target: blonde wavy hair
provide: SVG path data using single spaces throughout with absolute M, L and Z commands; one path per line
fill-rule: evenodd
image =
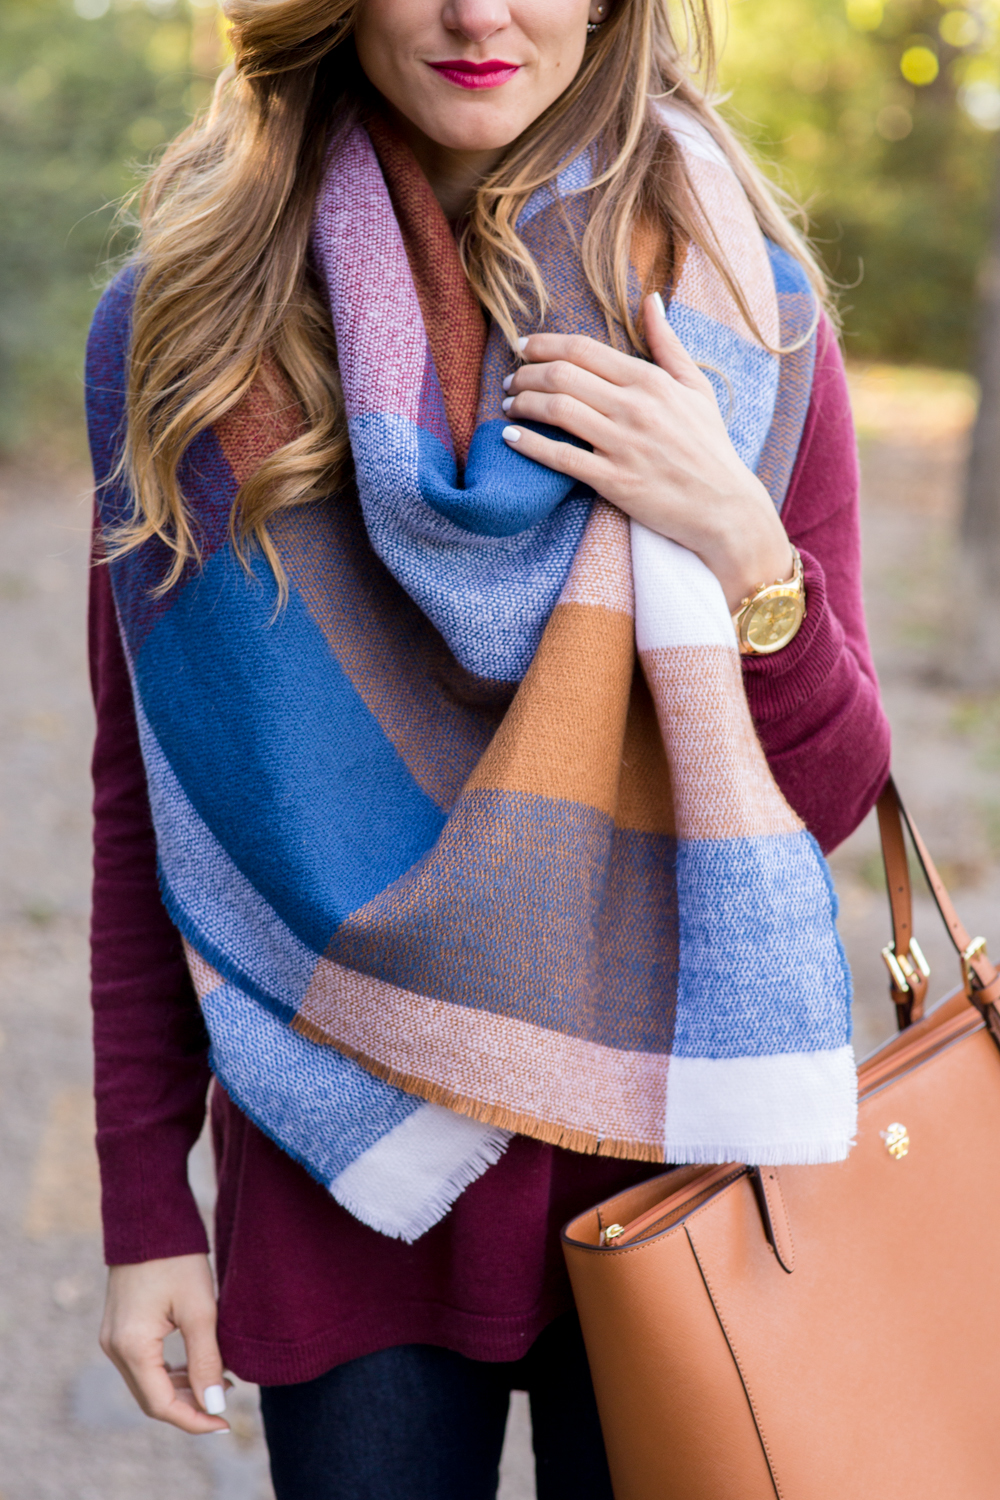
M 220 76 L 210 109 L 172 142 L 138 194 L 140 234 L 127 393 L 127 432 L 119 471 L 134 495 L 134 515 L 110 540 L 110 553 L 118 556 L 157 536 L 173 554 L 159 591 L 168 591 L 199 552 L 196 527 L 179 484 L 178 465 L 196 436 L 225 416 L 263 378 L 278 405 L 295 407 L 297 431 L 242 483 L 233 506 L 230 535 L 241 557 L 255 540 L 269 560 L 284 594 L 284 574 L 266 526 L 279 511 L 328 496 L 350 477 L 350 455 L 332 326 L 308 253 L 311 219 L 331 132 L 350 123 L 365 106 L 351 30 L 360 0 L 228 0 L 234 61 Z M 581 252 L 585 272 L 616 340 L 645 353 L 629 304 L 628 281 L 633 234 L 645 224 L 662 225 L 669 244 L 693 240 L 712 258 L 751 327 L 750 311 L 698 205 L 655 102 L 668 96 L 707 128 L 734 168 L 764 232 L 800 262 L 822 302 L 826 291 L 823 275 L 784 198 L 769 184 L 711 103 L 716 49 L 708 0 L 679 0 L 673 19 L 666 0 L 615 0 L 608 21 L 589 37 L 581 67 L 569 87 L 514 143 L 479 185 L 459 241 L 463 264 L 478 298 L 516 348 L 515 316 L 532 306 L 544 316 L 548 298 L 536 265 L 516 232 L 518 213 L 535 188 L 552 180 L 568 157 L 590 148 L 596 165 Z

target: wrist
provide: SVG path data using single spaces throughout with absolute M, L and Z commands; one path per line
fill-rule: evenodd
M 699 553 L 722 585 L 730 615 L 737 611 L 746 597 L 769 583 L 787 582 L 795 569 L 795 551 L 770 496 L 759 480 L 754 479 L 754 492 L 749 495 L 741 494 L 735 514 L 719 517 L 721 524 L 708 547 Z
M 732 617 L 741 655 L 769 655 L 784 649 L 797 635 L 806 614 L 806 603 L 803 564 L 799 553 L 793 548 L 793 571 L 790 579 L 777 579 L 769 584 L 765 582 L 743 599 Z
M 795 570 L 795 552 L 775 512 L 773 512 L 774 525 L 763 528 L 760 536 L 748 536 L 745 531 L 722 538 L 712 557 L 704 559 L 720 581 L 731 614 L 735 612 L 746 598 L 761 587 L 790 580 Z

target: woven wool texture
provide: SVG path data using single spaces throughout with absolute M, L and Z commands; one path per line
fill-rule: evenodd
M 506 447 L 501 383 L 516 361 L 469 292 L 448 225 L 408 152 L 382 124 L 354 129 L 333 148 L 316 209 L 313 253 L 329 292 L 356 472 L 356 490 L 281 515 L 272 532 L 290 581 L 289 606 L 275 615 L 274 579 L 259 558 L 249 582 L 226 541 L 237 485 L 296 428 L 265 382 L 189 451 L 182 479 L 203 538 L 203 561 L 163 600 L 148 591 L 166 562 L 157 543 L 111 566 L 133 679 L 167 908 L 184 936 L 223 1084 L 253 1119 L 367 1223 L 410 1239 L 431 1225 L 517 1131 L 579 1150 L 657 1161 L 827 1161 L 845 1156 L 855 1127 L 848 974 L 835 929 L 835 900 L 820 850 L 776 787 L 749 717 L 732 626 L 718 582 L 696 557 Z M 707 256 L 693 246 L 676 258 L 668 317 L 689 351 L 710 372 L 736 450 L 781 504 L 798 447 L 813 375 L 815 303 L 797 263 L 763 239 L 736 179 L 710 138 L 674 108 L 664 114 L 709 224 L 738 276 L 768 349 L 751 333 Z M 553 295 L 547 328 L 608 337 L 574 247 L 587 207 L 588 162 L 581 158 L 529 202 L 518 224 Z M 121 422 L 132 271 L 109 290 L 94 328 L 87 378 L 103 523 L 111 526 L 131 502 L 112 474 Z

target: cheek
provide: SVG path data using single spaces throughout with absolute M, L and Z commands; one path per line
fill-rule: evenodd
M 552 4 L 540 0 L 525 0 L 521 5 L 510 5 L 511 13 L 522 29 L 540 49 L 568 52 L 582 49 L 588 21 L 590 0 L 552 0 Z
M 579 69 L 584 55 L 589 7 L 589 0 L 526 0 L 520 5 L 510 9 L 537 54 L 537 69 L 533 70 L 539 95 L 539 113 L 569 86 Z
M 441 9 L 440 0 L 359 0 L 354 29 L 355 44 L 360 64 L 370 82 L 381 92 L 391 94 L 412 65 L 413 55 L 434 31 Z

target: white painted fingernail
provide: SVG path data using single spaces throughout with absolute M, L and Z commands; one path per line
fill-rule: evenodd
M 522 352 L 526 349 L 526 347 L 528 340 L 528 336 L 519 338 L 518 343 L 519 347 Z
M 658 291 L 653 294 L 653 299 L 660 317 L 666 319 L 665 306 L 661 295 Z
M 502 432 L 502 436 L 508 443 L 516 443 L 520 441 L 521 435 L 521 431 L 517 427 L 511 426 L 506 426 Z
M 226 1399 L 223 1385 L 213 1385 L 205 1388 L 203 1400 L 204 1409 L 209 1414 L 215 1416 L 222 1415 L 226 1410 Z
M 512 406 L 515 398 L 511 397 L 506 397 L 501 404 L 503 412 L 508 412 Z
M 514 376 L 513 378 L 513 373 L 505 377 L 502 382 L 503 389 L 509 392 Z

